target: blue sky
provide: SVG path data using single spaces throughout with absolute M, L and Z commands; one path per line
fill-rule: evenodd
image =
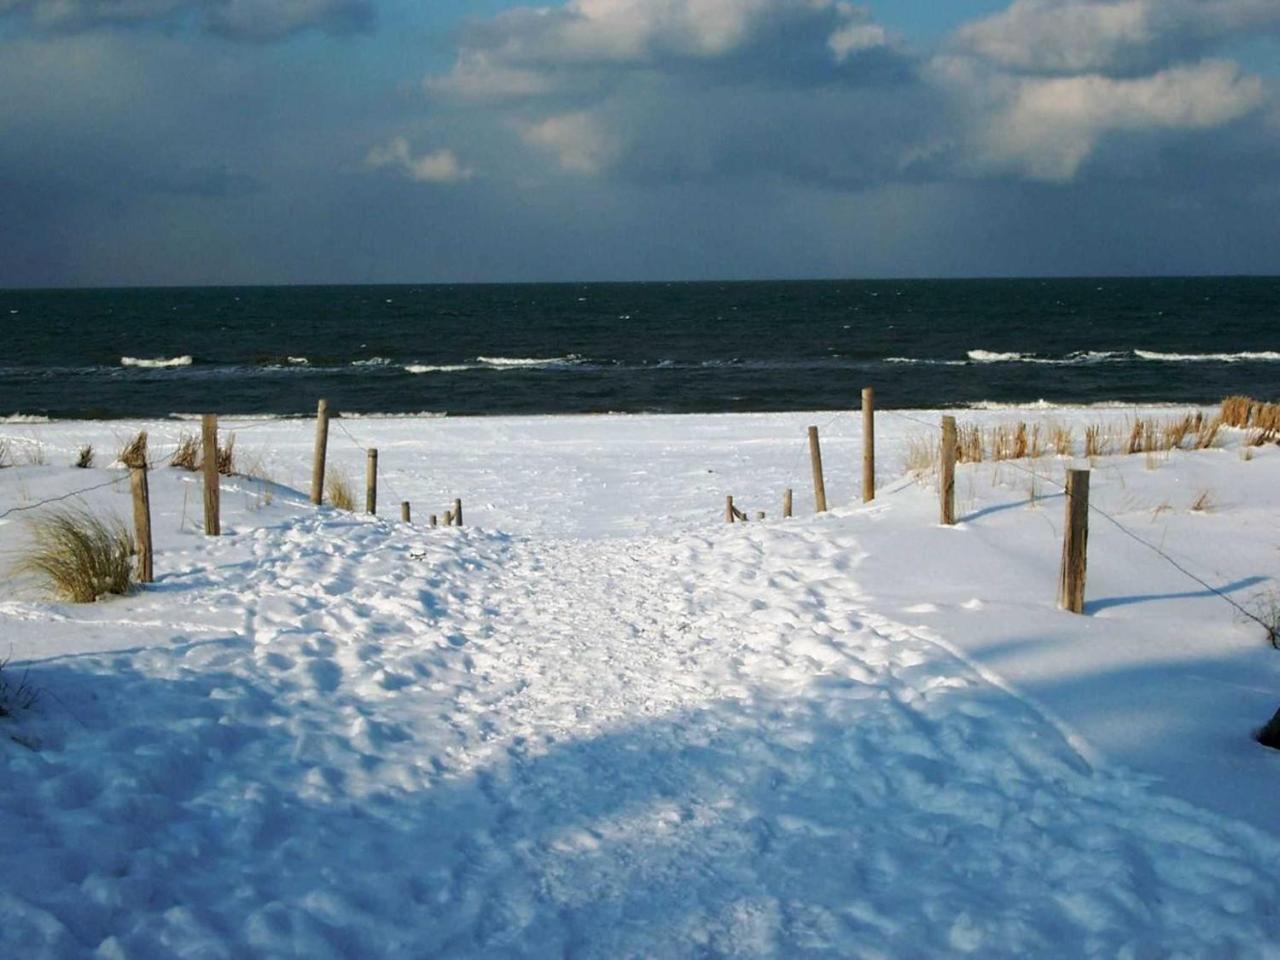
M 65 285 L 1213 273 L 1280 273 L 1280 4 L 1272 0 L 1036 0 L 854 4 L 840 0 L 571 0 L 539 7 L 495 1 L 417 3 L 404 0 L 0 0 L 0 285 Z

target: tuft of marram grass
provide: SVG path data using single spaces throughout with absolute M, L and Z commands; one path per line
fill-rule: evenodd
M 86 469 L 92 468 L 95 456 L 94 449 L 91 444 L 86 444 L 80 447 L 74 464 L 75 468 Z
M 0 438 L 0 469 L 13 466 L 12 454 L 10 442 L 4 438 Z
M 336 469 L 331 469 L 326 473 L 325 486 L 325 503 L 337 509 L 353 512 L 356 508 L 356 499 L 354 486 L 346 473 Z
M 231 476 L 235 473 L 235 434 L 230 433 L 223 444 L 217 448 L 217 471 L 220 475 Z
M 935 471 L 940 453 L 938 441 L 930 437 L 914 435 L 907 438 L 907 442 L 904 465 L 907 472 L 918 476 L 922 476 Z
M 147 466 L 147 431 L 141 431 L 123 446 L 117 457 L 118 461 L 126 467 L 135 468 Z
M 184 432 L 179 437 L 178 444 L 169 461 L 170 466 L 194 472 L 199 469 L 200 453 L 199 442 L 194 434 Z
M 133 582 L 134 539 L 124 522 L 115 516 L 101 518 L 83 508 L 68 507 L 49 510 L 28 521 L 32 545 L 16 564 L 18 571 L 44 576 L 55 596 L 77 603 L 89 603 L 109 594 L 123 595 L 129 591 Z

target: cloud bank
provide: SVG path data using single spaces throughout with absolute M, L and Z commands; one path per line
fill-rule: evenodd
M 514 5 L 458 22 L 423 4 L 387 0 L 0 0 L 0 195 L 11 253 L 0 261 L 0 282 L 117 282 L 373 280 L 1214 271 L 1280 271 L 1273 225 L 1280 216 L 1280 106 L 1264 52 L 1280 43 L 1280 5 L 1273 0 L 1019 0 L 972 17 L 926 43 L 896 27 L 887 3 L 834 0 L 588 0 Z

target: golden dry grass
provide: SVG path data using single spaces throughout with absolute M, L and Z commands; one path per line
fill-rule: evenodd
M 194 472 L 199 469 L 200 454 L 199 441 L 195 435 L 184 431 L 179 437 L 178 444 L 169 461 L 170 466 Z
M 354 511 L 356 507 L 356 498 L 354 486 L 348 475 L 343 471 L 331 468 L 326 474 L 324 499 L 327 504 L 335 508 L 347 511 Z
M 918 435 L 908 436 L 905 457 L 905 468 L 908 473 L 921 474 L 932 472 L 936 467 L 939 456 L 938 442 L 934 438 Z
M 86 444 L 79 448 L 74 465 L 76 468 L 87 469 L 93 467 L 95 456 L 94 449 L 91 444 Z
M 127 468 L 147 467 L 147 431 L 141 431 L 124 445 L 117 456 L 117 460 Z
M 225 441 L 217 450 L 217 470 L 220 475 L 229 476 L 235 474 L 235 433 L 230 433 Z
M 16 563 L 17 570 L 43 577 L 56 597 L 78 603 L 92 602 L 105 595 L 127 593 L 132 585 L 135 547 L 132 535 L 119 517 L 100 518 L 83 508 L 69 507 L 50 510 L 29 521 L 31 547 Z

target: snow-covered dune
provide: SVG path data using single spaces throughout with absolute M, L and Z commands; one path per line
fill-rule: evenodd
M 79 607 L 45 601 L 30 578 L 9 577 L 0 588 L 0 619 L 11 681 L 26 675 L 41 697 L 0 724 L 1 956 L 44 957 L 776 957 L 1277 956 L 1280 757 L 1249 738 L 1280 704 L 1280 661 L 1260 627 L 1100 516 L 1091 529 L 1087 616 L 1054 608 L 1063 501 L 1055 485 L 1070 460 L 962 467 L 957 485 L 960 525 L 940 528 L 931 483 L 904 476 L 907 448 L 930 434 L 937 412 L 908 412 L 879 419 L 881 494 L 870 506 L 856 498 L 857 417 L 844 413 L 679 417 L 352 419 L 334 423 L 330 461 L 362 478 L 367 445 L 380 449 L 382 519 L 315 509 L 306 502 L 312 423 L 303 421 L 228 422 L 241 463 L 274 480 L 223 479 L 224 537 L 201 536 L 198 476 L 159 466 L 152 474 L 157 582 L 131 596 Z M 1238 433 L 1223 433 L 1218 450 L 1098 459 L 1092 480 L 1094 504 L 1249 610 L 1274 595 L 1280 451 L 1268 446 L 1243 459 Z M 109 470 L 67 467 L 84 442 L 107 454 L 140 425 L 161 453 L 189 423 L 5 424 L 17 465 L 0 471 L 0 512 L 101 483 L 85 502 L 128 516 L 128 487 Z M 832 513 L 812 515 L 804 431 L 821 426 Z M 979 420 L 1120 421 L 1133 410 L 966 413 Z M 0 520 L 0 549 L 19 554 L 27 534 L 20 511 Z M 466 528 L 424 528 L 455 496 L 464 499 Z M 724 525 L 724 495 L 767 521 Z M 777 517 L 786 486 L 795 488 L 796 518 Z M 413 502 L 414 526 L 398 523 L 400 499 Z

